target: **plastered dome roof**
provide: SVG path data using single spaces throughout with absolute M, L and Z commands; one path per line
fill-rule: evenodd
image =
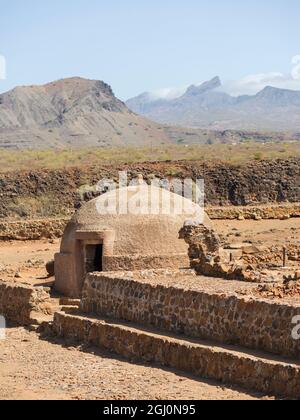
M 187 253 L 187 248 L 185 242 L 179 239 L 179 231 L 186 220 L 196 218 L 203 214 L 203 210 L 196 204 L 178 195 L 163 189 L 142 185 L 111 191 L 87 203 L 74 215 L 65 233 L 62 243 L 62 250 L 68 251 L 72 242 L 75 231 L 100 231 L 115 230 L 114 255 L 158 255 L 182 253 Z M 203 223 L 210 225 L 210 221 L 205 214 Z M 112 208 L 107 210 L 108 203 Z
M 100 271 L 138 270 L 152 268 L 189 268 L 188 245 L 179 238 L 179 232 L 188 219 L 200 219 L 203 212 L 200 206 L 178 195 L 163 189 L 146 185 L 138 185 L 108 192 L 100 197 L 85 204 L 77 212 L 67 226 L 61 244 L 61 250 L 56 259 L 56 280 L 59 285 L 57 290 L 66 291 L 66 282 L 70 283 L 67 289 L 69 295 L 71 287 L 80 288 L 86 271 L 81 267 L 84 253 L 81 249 L 88 243 L 93 243 L 98 239 L 103 245 L 103 263 Z M 204 215 L 203 223 L 210 226 L 210 220 Z

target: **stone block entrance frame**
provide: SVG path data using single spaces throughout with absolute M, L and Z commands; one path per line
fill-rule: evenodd
M 78 230 L 75 235 L 74 248 L 71 253 L 59 253 L 55 255 L 55 266 L 56 290 L 64 294 L 75 297 L 79 297 L 82 289 L 85 278 L 88 273 L 106 271 L 107 260 L 113 255 L 115 236 L 115 231 L 111 230 L 99 231 L 88 231 Z
M 113 255 L 113 247 L 115 236 L 114 231 L 76 231 L 77 248 L 77 252 L 79 253 L 77 261 L 79 262 L 80 266 L 78 270 L 83 280 L 84 280 L 87 274 L 93 272 L 100 272 L 105 270 L 105 257 L 109 257 Z

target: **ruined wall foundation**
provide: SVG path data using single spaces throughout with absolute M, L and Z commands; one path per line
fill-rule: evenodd
M 26 326 L 32 324 L 32 318 L 31 316 L 33 312 L 43 312 L 46 303 L 49 301 L 50 297 L 48 293 L 42 288 L 35 288 L 24 285 L 12 283 L 0 282 L 0 315 L 4 316 L 9 321 Z
M 243 353 L 224 347 L 219 347 L 170 335 L 163 336 L 159 333 L 138 328 L 117 322 L 99 320 L 78 315 L 70 315 L 63 313 L 56 313 L 54 320 L 54 331 L 60 337 L 75 340 L 81 343 L 94 346 L 113 352 L 133 361 L 150 363 L 154 362 L 166 367 L 170 367 L 205 378 L 217 380 L 223 383 L 228 383 L 245 387 L 268 394 L 298 398 L 300 394 L 300 371 L 298 365 L 279 362 L 271 362 L 263 357 L 259 358 L 250 352 Z
M 81 309 L 85 313 L 92 313 L 115 319 L 121 319 L 143 325 L 150 326 L 174 333 L 202 339 L 210 339 L 220 342 L 242 346 L 294 358 L 300 358 L 300 340 L 292 340 L 293 318 L 300 315 L 300 304 L 277 303 L 257 298 L 245 297 L 232 293 L 216 293 L 194 288 L 189 290 L 188 283 L 177 287 L 175 281 L 173 287 L 145 280 L 130 278 L 126 274 L 116 273 L 92 274 L 87 276 L 82 296 Z
M 61 238 L 68 222 L 70 218 L 49 218 L 37 220 L 18 220 L 14 221 L 8 220 L 4 220 L 0 222 L 0 240 L 31 240 L 48 239 Z M 271 204 L 255 206 L 233 207 L 206 207 L 206 212 L 211 220 L 266 220 L 270 219 L 279 220 L 284 220 L 295 217 L 300 217 L 300 203 L 286 203 L 281 205 L 275 204 Z

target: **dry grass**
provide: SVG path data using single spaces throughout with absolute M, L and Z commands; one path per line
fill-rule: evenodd
M 238 165 L 254 160 L 297 157 L 300 157 L 300 142 L 274 143 L 269 143 L 263 144 L 251 142 L 245 144 L 233 145 L 175 145 L 161 146 L 138 148 L 129 147 L 125 148 L 106 148 L 55 150 L 34 151 L 32 150 L 22 151 L 0 150 L 0 172 L 5 172 L 17 170 L 40 169 L 40 168 L 57 169 L 75 166 L 80 166 L 104 163 L 104 164 L 127 163 L 155 161 L 197 160 L 198 161 L 208 160 L 212 161 L 216 160 Z

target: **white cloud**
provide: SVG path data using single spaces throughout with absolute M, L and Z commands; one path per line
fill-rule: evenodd
M 292 76 L 294 80 L 300 80 L 300 55 L 297 55 L 292 58 L 293 69 L 292 67 Z
M 291 61 L 292 67 L 290 74 L 284 74 L 280 72 L 276 72 L 264 73 L 249 75 L 239 80 L 226 81 L 219 90 L 227 93 L 233 96 L 250 95 L 254 95 L 265 88 L 266 86 L 270 86 L 283 89 L 296 90 L 300 91 L 300 54 L 294 56 Z M 171 100 L 181 96 L 187 91 L 188 86 L 177 88 L 169 88 L 157 90 L 149 93 L 149 101 L 161 99 Z M 201 83 L 196 84 L 200 85 Z
M 156 100 L 163 99 L 170 100 L 175 99 L 183 95 L 186 91 L 188 87 L 189 86 L 184 86 L 186 87 L 172 88 L 167 88 L 156 90 L 152 92 L 149 93 L 151 100 Z
M 270 86 L 283 89 L 298 90 L 300 91 L 300 55 L 295 55 L 292 59 L 291 64 L 293 65 L 292 70 L 290 75 L 277 72 L 264 73 L 251 75 L 236 81 L 231 81 L 224 84 L 222 90 L 234 96 L 245 95 L 253 95 L 257 93 L 263 89 L 267 86 Z
M 164 88 L 153 91 L 152 92 L 148 92 L 149 100 L 154 101 L 152 100 L 157 100 L 161 99 L 170 100 L 176 99 L 180 97 L 185 94 L 187 90 L 191 85 L 185 85 L 187 86 L 168 88 Z M 195 86 L 199 86 L 204 83 L 203 82 L 203 81 L 200 82 L 195 84 Z
M 225 83 L 222 90 L 234 96 L 245 95 L 253 95 L 257 93 L 263 89 L 267 86 L 270 86 L 283 89 L 300 90 L 300 75 L 298 79 L 294 77 L 280 73 L 268 73 L 262 74 L 251 75 L 237 81 L 233 81 Z

